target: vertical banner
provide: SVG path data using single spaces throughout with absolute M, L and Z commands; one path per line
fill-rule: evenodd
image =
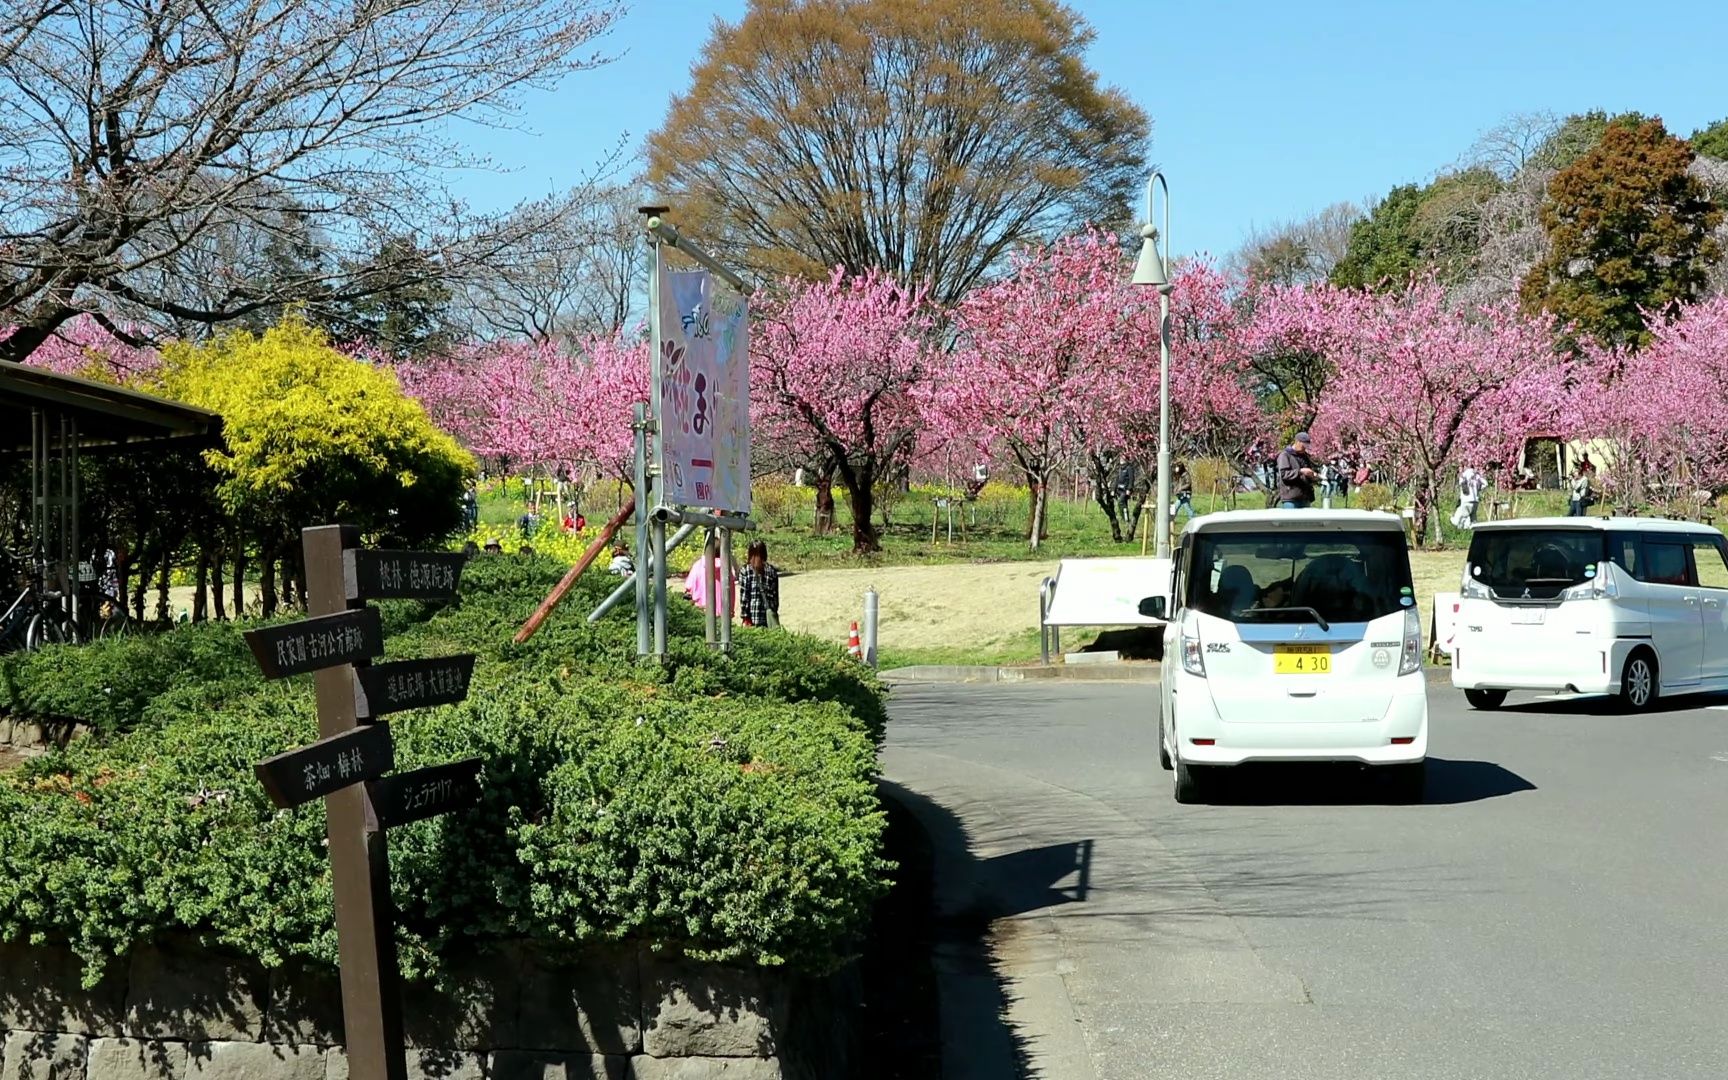
M 747 514 L 751 509 L 747 305 L 740 301 L 734 309 L 717 310 L 714 302 L 716 286 L 708 272 L 671 272 L 660 266 L 659 317 L 661 353 L 659 366 L 662 502 L 673 505 Z

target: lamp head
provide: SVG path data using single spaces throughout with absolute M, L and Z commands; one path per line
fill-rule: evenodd
M 1153 286 L 1162 291 L 1169 291 L 1170 284 L 1165 264 L 1157 248 L 1156 241 L 1157 232 L 1150 223 L 1141 228 L 1142 244 L 1131 283 L 1136 286 Z

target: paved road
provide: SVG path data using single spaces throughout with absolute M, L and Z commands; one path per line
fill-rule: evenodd
M 1355 1080 L 1728 1077 L 1728 704 L 1705 699 L 1640 719 L 1611 715 L 1594 702 L 1519 699 L 1499 714 L 1469 712 L 1449 686 L 1434 683 L 1428 804 L 1398 807 L 1356 776 L 1270 768 L 1236 782 L 1228 805 L 1185 807 L 1173 803 L 1144 708 L 1151 685 L 1026 684 L 896 688 L 884 774 L 930 828 L 937 845 L 938 904 L 951 943 L 942 950 L 947 1077 L 986 1077 Z M 965 929 L 989 926 L 990 963 L 964 947 Z

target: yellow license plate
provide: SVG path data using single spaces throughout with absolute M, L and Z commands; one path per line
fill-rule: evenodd
M 1325 645 L 1282 645 L 1274 647 L 1275 673 L 1280 675 L 1325 674 L 1330 672 L 1332 657 L 1330 647 Z

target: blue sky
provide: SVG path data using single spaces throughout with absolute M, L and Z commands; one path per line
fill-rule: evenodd
M 1561 114 L 1595 108 L 1660 115 L 1681 136 L 1728 113 L 1728 3 L 1712 0 L 1611 3 L 1586 0 L 1407 2 L 1153 2 L 1149 0 L 1071 0 L 1099 32 L 1089 59 L 1104 81 L 1127 92 L 1153 117 L 1152 161 L 1163 167 L 1172 189 L 1172 242 L 1179 255 L 1204 250 L 1223 257 L 1253 230 L 1305 215 L 1338 200 L 1374 197 L 1397 183 L 1427 178 L 1459 157 L 1481 132 L 1513 113 L 1547 108 Z M 567 185 L 623 136 L 635 143 L 661 123 L 670 95 L 682 91 L 715 17 L 738 20 L 745 0 L 634 0 L 632 10 L 604 44 L 620 58 L 605 68 L 572 76 L 556 91 L 529 98 L 521 119 L 531 134 L 484 132 L 471 145 L 512 171 L 458 176 L 455 187 L 477 207 L 499 207 Z

